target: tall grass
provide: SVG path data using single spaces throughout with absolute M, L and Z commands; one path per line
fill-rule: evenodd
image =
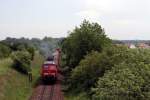
M 0 60 L 0 75 L 6 74 L 8 71 L 8 69 L 9 71 L 11 67 L 13 62 L 10 58 L 8 58 Z
M 5 95 L 4 94 L 5 86 L 7 82 L 6 83 L 7 79 L 5 77 L 10 69 L 10 68 L 12 64 L 12 60 L 9 58 L 5 59 L 1 59 L 0 62 L 0 100 L 4 100 Z
M 87 98 L 87 95 L 84 93 L 79 93 L 81 94 L 77 95 L 73 93 L 70 93 L 66 95 L 65 93 L 65 100 L 89 100 L 91 99 Z
M 0 100 L 27 100 L 28 96 L 29 95 L 31 90 L 29 85 L 28 78 L 27 76 L 20 73 L 16 71 L 12 68 L 13 61 L 9 58 L 4 59 L 0 60 Z
M 13 63 L 13 61 L 9 58 L 1 60 L 0 61 L 0 100 L 29 100 L 27 99 L 31 96 L 32 90 L 33 90 L 31 86 L 32 84 L 29 82 L 28 77 L 27 75 L 21 74 L 21 73 L 16 71 L 15 69 L 11 68 L 11 67 Z M 43 62 L 43 57 L 37 52 L 35 55 L 33 62 L 32 60 L 31 68 L 32 66 L 33 79 L 34 83 L 33 81 L 33 85 L 36 80 L 37 80 L 40 75 L 40 67 Z
M 37 52 L 36 51 L 34 58 L 34 59 L 31 64 L 32 73 L 33 79 L 32 85 L 34 86 L 38 81 L 40 77 L 40 75 L 41 65 L 42 65 L 44 61 L 44 57 Z
M 28 77 L 26 75 L 22 74 L 21 73 L 16 71 L 12 69 L 6 76 L 5 74 L 5 81 L 6 79 L 5 83 L 4 88 L 5 86 L 4 95 L 4 100 L 26 100 L 28 99 L 30 94 L 31 94 L 31 89 L 30 85 L 28 81 Z

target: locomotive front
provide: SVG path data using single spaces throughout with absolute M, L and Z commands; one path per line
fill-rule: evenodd
M 59 67 L 60 63 L 59 65 L 60 61 L 60 49 L 56 49 L 56 50 L 53 54 L 53 56 L 49 56 L 42 66 L 41 73 L 42 80 L 47 81 L 56 81 L 57 79 L 58 73 L 60 69 Z
M 48 80 L 52 81 L 56 81 L 57 77 L 57 72 L 58 74 L 57 67 L 57 66 L 54 61 L 52 57 L 51 58 L 49 57 L 44 63 L 42 66 L 42 71 L 41 75 L 43 80 L 46 81 L 50 81 Z

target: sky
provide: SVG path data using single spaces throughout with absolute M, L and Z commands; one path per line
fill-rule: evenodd
M 55 37 L 65 37 L 69 35 L 69 31 L 71 31 L 76 27 L 74 26 L 79 26 L 84 19 L 86 19 L 90 21 L 91 22 L 96 22 L 98 23 L 105 29 L 106 35 L 112 39 L 123 40 L 130 40 L 134 39 L 139 40 L 150 40 L 150 0 L 0 0 L 0 40 L 2 40 L 6 38 L 7 37 L 13 37 L 18 38 L 22 37 L 31 38 L 42 38 L 46 36 Z

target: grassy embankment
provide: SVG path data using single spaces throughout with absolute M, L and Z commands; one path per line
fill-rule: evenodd
M 33 61 L 31 65 L 32 66 L 32 70 L 33 80 L 32 84 L 33 88 L 38 81 L 40 77 L 40 73 L 41 65 L 42 65 L 44 61 L 44 57 L 42 56 L 38 53 L 36 53 L 36 54 Z
M 72 94 L 71 93 L 65 94 L 64 98 L 65 97 L 64 99 L 67 100 L 89 100 L 85 94 L 83 93 L 82 93 L 78 95 L 77 95 L 73 93 Z
M 29 96 L 31 96 L 32 90 L 32 86 L 39 76 L 39 70 L 43 60 L 42 56 L 40 56 L 40 55 L 36 53 L 35 58 L 31 65 L 33 70 L 32 69 L 33 73 L 33 84 L 29 83 L 28 78 L 28 76 L 20 73 L 15 70 L 11 68 L 12 63 L 13 63 L 11 59 L 10 58 L 4 59 L 0 61 L 0 90 L 1 91 L 0 94 L 0 100 L 28 100 Z

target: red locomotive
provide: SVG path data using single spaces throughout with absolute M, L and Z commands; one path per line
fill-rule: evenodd
M 60 60 L 60 49 L 56 49 L 56 50 L 53 54 L 53 56 L 47 58 L 47 59 L 42 66 L 41 73 L 42 80 L 46 81 L 51 80 L 52 81 L 56 81 L 57 79 L 58 74 L 59 70 L 59 68 L 60 62 L 59 64 Z

